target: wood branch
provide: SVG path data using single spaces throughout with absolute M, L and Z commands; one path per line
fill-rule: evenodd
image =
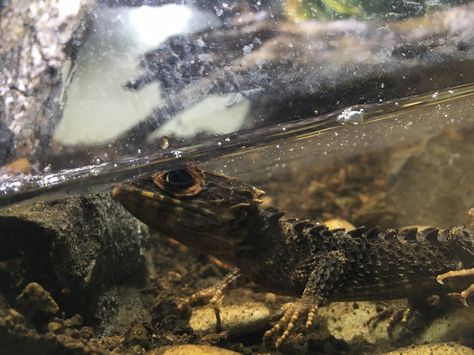
M 86 32 L 90 11 L 95 4 L 93 0 L 66 2 L 58 0 L 12 0 L 0 7 L 0 31 L 2 39 L 0 45 L 0 164 L 20 158 L 28 158 L 35 162 L 35 157 L 42 154 L 49 146 L 55 128 L 62 115 L 60 96 L 64 87 L 63 82 L 63 70 L 68 63 L 68 58 L 80 45 L 83 36 Z
M 282 20 L 266 19 L 226 29 L 208 30 L 189 36 L 176 36 L 144 56 L 142 66 L 147 73 L 132 84 L 139 89 L 141 80 L 146 84 L 157 80 L 168 94 L 166 104 L 119 138 L 123 141 L 142 142 L 153 129 L 159 128 L 172 112 L 176 114 L 193 106 L 197 100 L 202 100 L 208 92 L 224 94 L 239 92 L 247 96 L 252 92 L 252 105 L 246 126 L 250 128 L 314 116 L 315 112 L 324 113 L 349 105 L 373 103 L 410 96 L 472 82 L 474 78 L 472 68 L 474 64 L 474 4 L 449 9 L 425 16 L 406 19 L 381 27 L 378 23 L 347 20 L 326 22 L 312 21 L 297 23 Z M 202 93 L 200 98 L 189 98 L 188 92 Z

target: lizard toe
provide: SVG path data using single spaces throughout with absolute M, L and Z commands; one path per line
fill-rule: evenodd
M 213 305 L 217 305 L 219 301 L 222 301 L 223 297 L 222 292 L 218 292 L 221 291 L 215 287 L 212 287 L 199 291 L 184 299 L 179 303 L 178 308 L 180 311 L 188 307 L 197 302 L 202 301 L 210 303 Z
M 317 305 L 300 300 L 299 301 L 288 303 L 282 306 L 282 315 L 279 321 L 269 330 L 264 335 L 264 339 L 272 338 L 274 336 L 278 334 L 278 336 L 275 342 L 275 348 L 279 348 L 287 339 L 293 331 L 298 321 L 302 316 L 306 315 L 306 322 L 305 324 L 306 328 L 310 328 L 313 324 L 317 309 Z

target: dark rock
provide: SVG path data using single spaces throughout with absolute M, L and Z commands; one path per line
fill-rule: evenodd
M 143 244 L 148 236 L 148 229 L 127 212 L 107 194 L 70 198 L 46 203 L 40 202 L 15 206 L 0 211 L 0 260 L 5 264 L 0 270 L 0 278 L 5 281 L 1 288 L 7 300 L 13 301 L 16 296 L 27 283 L 34 280 L 50 291 L 62 310 L 71 315 L 80 313 L 89 321 L 94 321 L 103 326 L 102 322 L 112 318 L 112 313 L 118 312 L 114 292 L 108 291 L 117 285 L 135 288 L 144 284 L 146 277 L 146 268 L 142 250 Z
M 50 318 L 59 312 L 59 307 L 49 292 L 45 290 L 42 286 L 32 281 L 31 283 L 27 284 L 16 300 L 16 308 L 21 311 L 26 318 L 35 323 L 42 320 Z
M 127 330 L 124 335 L 124 344 L 128 346 L 133 346 L 137 345 L 141 347 L 146 349 L 150 347 L 151 341 L 151 335 L 152 331 L 149 325 L 139 321 L 137 321 L 132 323 L 132 324 Z

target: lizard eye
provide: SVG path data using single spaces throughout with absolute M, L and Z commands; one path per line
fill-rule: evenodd
M 194 177 L 184 169 L 177 169 L 164 173 L 163 178 L 165 187 L 168 187 L 176 189 L 186 189 L 194 185 L 195 181 Z
M 176 196 L 192 196 L 201 191 L 204 179 L 202 171 L 196 167 L 189 166 L 184 168 L 180 168 L 156 174 L 153 178 L 153 180 L 156 186 L 165 191 Z

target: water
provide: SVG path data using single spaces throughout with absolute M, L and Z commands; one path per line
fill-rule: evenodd
M 350 107 L 351 112 L 363 112 L 364 119 L 356 125 L 346 125 L 339 119 L 349 109 L 342 109 L 333 113 L 304 120 L 236 133 L 202 141 L 193 145 L 168 147 L 169 143 L 165 136 L 160 145 L 166 145 L 166 149 L 156 154 L 143 156 L 139 153 L 134 157 L 101 163 L 100 159 L 96 164 L 37 176 L 5 177 L 0 181 L 0 207 L 30 199 L 48 200 L 75 194 L 96 193 L 110 190 L 112 185 L 116 182 L 141 176 L 160 170 L 165 170 L 187 162 L 198 162 L 212 169 L 219 169 L 231 175 L 257 182 L 262 181 L 280 173 L 288 166 L 295 168 L 307 164 L 317 164 L 356 155 L 360 155 L 396 145 L 408 145 L 412 142 L 422 141 L 447 129 L 462 129 L 474 126 L 473 110 L 474 85 L 465 85 L 416 97 L 379 104 L 354 106 Z

